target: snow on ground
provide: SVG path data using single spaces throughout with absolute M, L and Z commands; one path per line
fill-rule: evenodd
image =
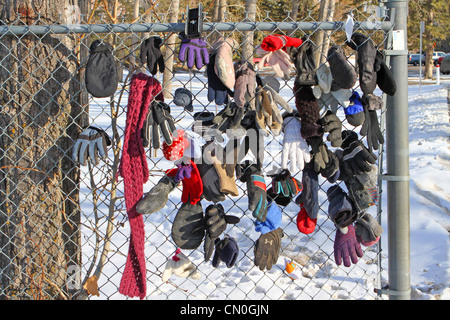
M 147 299 L 249 299 L 253 300 L 270 299 L 377 299 L 372 289 L 387 284 L 388 252 L 386 199 L 382 200 L 382 213 L 381 220 L 384 231 L 381 241 L 381 279 L 378 278 L 376 262 L 377 256 L 376 247 L 365 248 L 364 257 L 350 268 L 335 266 L 333 254 L 334 227 L 326 215 L 328 205 L 325 192 L 329 185 L 322 179 L 322 190 L 319 195 L 322 205 L 315 233 L 308 235 L 299 234 L 295 224 L 298 206 L 292 203 L 283 210 L 282 227 L 287 235 L 282 242 L 282 252 L 277 264 L 269 271 L 263 272 L 253 266 L 253 245 L 259 234 L 254 230 L 252 213 L 245 213 L 248 204 L 244 184 L 238 183 L 240 191 L 239 197 L 229 198 L 223 203 L 229 214 L 240 216 L 240 224 L 228 228 L 227 233 L 236 238 L 240 248 L 240 255 L 235 267 L 228 269 L 223 265 L 213 269 L 210 262 L 203 262 L 203 248 L 184 251 L 197 266 L 202 275 L 200 280 L 171 277 L 169 283 L 163 283 L 160 277 L 166 262 L 176 249 L 171 239 L 171 223 L 180 205 L 181 187 L 172 192 L 166 207 L 161 211 L 145 217 L 147 272 Z M 449 122 L 447 99 L 447 86 L 450 82 L 445 80 L 439 85 L 429 84 L 409 86 L 410 156 L 411 273 L 412 299 L 450 299 L 449 233 L 450 229 L 450 206 L 449 183 L 450 179 Z M 118 291 L 128 249 L 129 230 L 123 198 L 116 203 L 117 212 L 108 260 L 99 281 L 100 296 L 91 299 L 126 299 Z M 208 105 L 206 82 L 202 74 L 177 74 L 172 91 L 184 84 L 197 95 L 194 104 L 194 112 L 203 110 L 206 105 L 209 111 L 217 112 L 215 105 Z M 92 124 L 105 128 L 111 134 L 111 113 L 106 99 L 97 99 L 90 108 Z M 282 136 L 270 142 L 266 150 L 265 165 L 267 169 L 280 164 Z M 83 228 L 85 270 L 94 256 L 95 236 L 89 228 Z M 180 128 L 189 128 L 192 122 L 192 115 L 171 103 L 172 113 Z M 300 279 L 292 280 L 283 273 L 285 259 L 293 259 L 302 266 Z M 92 226 L 92 205 L 88 184 L 82 188 L 87 197 L 81 200 L 86 226 Z M 170 169 L 174 164 L 162 158 L 162 152 L 158 151 L 157 157 L 148 162 L 151 169 Z M 287 85 L 280 90 L 285 99 L 293 106 L 292 85 Z M 162 174 L 153 172 L 149 180 L 144 186 L 144 192 L 148 192 Z M 121 135 L 125 124 L 126 115 L 124 111 L 117 118 Z M 100 208 L 106 216 L 109 197 L 107 192 L 103 195 L 106 203 L 100 203 Z M 94 175 L 97 182 L 102 181 L 104 174 L 101 169 Z M 124 110 L 127 100 L 126 91 L 120 103 Z M 99 228 L 103 233 L 107 222 L 102 220 Z M 376 207 L 371 207 L 368 212 L 376 216 Z M 204 202 L 204 209 L 210 203 Z M 297 177 L 301 181 L 301 173 Z

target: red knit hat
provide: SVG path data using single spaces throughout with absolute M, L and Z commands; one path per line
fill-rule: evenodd
M 164 157 L 168 160 L 170 161 L 174 161 L 179 159 L 182 158 L 185 150 L 189 145 L 189 141 L 185 138 L 184 134 L 184 130 L 178 128 L 177 132 L 177 136 L 178 137 L 174 138 L 173 143 L 169 146 L 164 140 L 162 149 Z

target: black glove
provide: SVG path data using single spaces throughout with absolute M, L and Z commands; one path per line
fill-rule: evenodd
M 302 191 L 303 187 L 301 182 L 292 176 L 288 169 L 283 169 L 282 171 L 272 176 L 272 187 L 267 192 L 269 198 L 273 199 L 276 203 L 280 205 L 287 206 L 293 197 Z
M 216 203 L 220 202 L 225 200 L 225 195 L 220 190 L 220 186 L 219 177 L 211 159 L 206 159 L 204 158 L 202 162 L 197 164 L 198 169 L 202 180 L 203 186 L 203 197 L 208 201 Z
M 317 122 L 323 127 L 323 131 L 328 133 L 327 140 L 331 142 L 332 147 L 340 147 L 342 143 L 342 123 L 340 119 L 329 109 L 322 118 Z
M 395 94 L 397 88 L 395 80 L 390 69 L 385 62 L 385 57 L 383 53 L 379 50 L 377 51 L 375 62 L 375 70 L 377 73 L 377 84 L 380 89 L 385 93 L 392 96 Z
M 159 101 L 154 101 L 151 105 L 145 121 L 143 127 L 143 143 L 144 147 L 148 147 L 151 139 L 154 150 L 160 148 L 160 138 L 161 132 L 165 142 L 170 146 L 173 142 L 173 138 L 176 137 L 177 132 L 174 124 L 174 120 L 170 113 L 170 107 L 166 103 Z
M 321 170 L 325 169 L 327 164 L 329 161 L 328 153 L 327 151 L 328 149 L 325 144 L 322 136 L 317 136 L 306 139 L 307 143 L 311 146 L 311 153 L 313 165 L 314 170 L 319 173 Z
M 216 105 L 223 105 L 229 101 L 228 95 L 233 95 L 233 93 L 224 85 L 215 72 L 214 68 L 215 62 L 215 54 L 212 54 L 209 58 L 209 62 L 206 69 L 207 73 L 208 83 L 208 92 L 207 96 L 209 102 L 215 101 Z
M 297 49 L 292 49 L 291 56 L 296 68 L 297 75 L 294 82 L 298 85 L 317 85 L 318 82 L 316 74 L 316 67 L 314 59 L 314 51 L 313 46 L 311 41 L 310 41 L 304 36 L 302 45 Z
M 342 143 L 343 151 L 343 157 L 342 166 L 345 171 L 345 175 L 358 175 L 372 170 L 372 164 L 375 164 L 377 159 L 376 155 L 369 151 L 358 139 L 358 134 L 352 131 L 346 130 L 342 132 L 343 144 Z
M 223 206 L 220 204 L 214 204 L 207 207 L 205 211 L 205 224 L 206 234 L 204 242 L 204 253 L 205 261 L 209 260 L 213 252 L 215 244 L 215 240 L 226 230 L 228 224 L 235 224 L 239 223 L 240 219 L 236 216 L 226 215 Z
M 215 239 L 215 251 L 214 256 L 212 262 L 212 267 L 218 267 L 221 261 L 225 263 L 228 269 L 229 268 L 233 267 L 236 262 L 238 256 L 239 250 L 238 244 L 234 238 L 227 235 L 222 240 L 218 239 Z
M 261 234 L 255 244 L 254 249 L 254 261 L 256 267 L 257 265 L 262 272 L 265 269 L 270 270 L 277 261 L 280 253 L 281 245 L 281 240 L 283 233 L 281 227 L 264 234 Z
M 248 203 L 249 203 L 248 208 L 252 213 L 253 217 L 257 219 L 257 221 L 263 222 L 266 220 L 267 212 L 267 207 L 266 184 L 260 168 L 255 164 L 249 164 L 249 162 L 244 163 L 246 164 L 241 164 L 236 167 L 236 175 L 238 179 L 242 182 L 246 182 L 247 189 Z
M 219 112 L 217 114 L 213 119 L 213 123 L 217 124 L 217 129 L 221 132 L 226 133 L 231 138 L 238 138 L 242 137 L 245 133 L 244 129 L 240 123 L 243 118 L 244 114 L 244 108 L 237 106 L 234 102 L 230 102 Z M 234 131 L 227 132 L 228 129 L 232 130 Z
M 340 173 L 339 169 L 340 167 L 340 163 L 338 157 L 331 150 L 327 149 L 327 150 L 329 161 L 324 169 L 321 169 L 319 173 L 331 183 L 334 183 L 339 177 Z
M 164 60 L 163 56 L 160 50 L 160 47 L 162 43 L 162 39 L 157 36 L 152 36 L 142 42 L 140 50 L 140 59 L 142 64 L 147 64 L 148 69 L 152 75 L 156 75 L 159 65 L 159 71 L 164 72 L 165 67 Z
M 384 144 L 384 137 L 381 132 L 377 114 L 376 110 L 381 109 L 383 103 L 380 97 L 378 97 L 372 94 L 364 94 L 362 98 L 362 103 L 364 110 L 365 115 L 365 119 L 360 131 L 361 136 L 366 136 L 367 146 L 372 153 L 372 149 L 378 150 L 380 144 Z

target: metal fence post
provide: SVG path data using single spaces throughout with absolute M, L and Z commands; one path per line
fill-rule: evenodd
M 407 20 L 408 0 L 389 0 L 387 4 L 391 11 L 391 21 L 394 20 L 394 44 L 391 58 L 392 72 L 397 85 L 397 90 L 394 96 L 388 96 L 386 104 L 387 109 L 386 124 L 386 161 L 387 173 L 386 178 L 387 182 L 388 248 L 389 259 L 388 260 L 389 288 L 388 292 L 390 299 L 401 300 L 410 299 L 410 235 L 409 170 L 409 135 L 408 102 L 407 37 Z

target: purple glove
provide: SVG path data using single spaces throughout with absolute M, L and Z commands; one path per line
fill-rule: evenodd
M 205 65 L 209 63 L 209 54 L 207 48 L 206 42 L 201 38 L 194 39 L 182 39 L 181 45 L 179 53 L 179 61 L 183 62 L 187 61 L 187 65 L 189 69 L 193 68 L 194 64 L 194 60 L 197 69 L 201 69 Z
M 177 165 L 178 169 L 174 179 L 177 183 L 182 180 L 186 178 L 190 179 L 192 170 L 192 165 L 190 164 L 179 164 Z
M 337 227 L 334 245 L 334 253 L 335 261 L 337 265 L 341 265 L 343 259 L 345 267 L 351 267 L 351 262 L 356 265 L 358 258 L 363 256 L 363 252 L 361 248 L 360 244 L 357 240 L 354 227 L 352 224 L 347 227 L 348 230 L 346 234 L 343 234 Z

